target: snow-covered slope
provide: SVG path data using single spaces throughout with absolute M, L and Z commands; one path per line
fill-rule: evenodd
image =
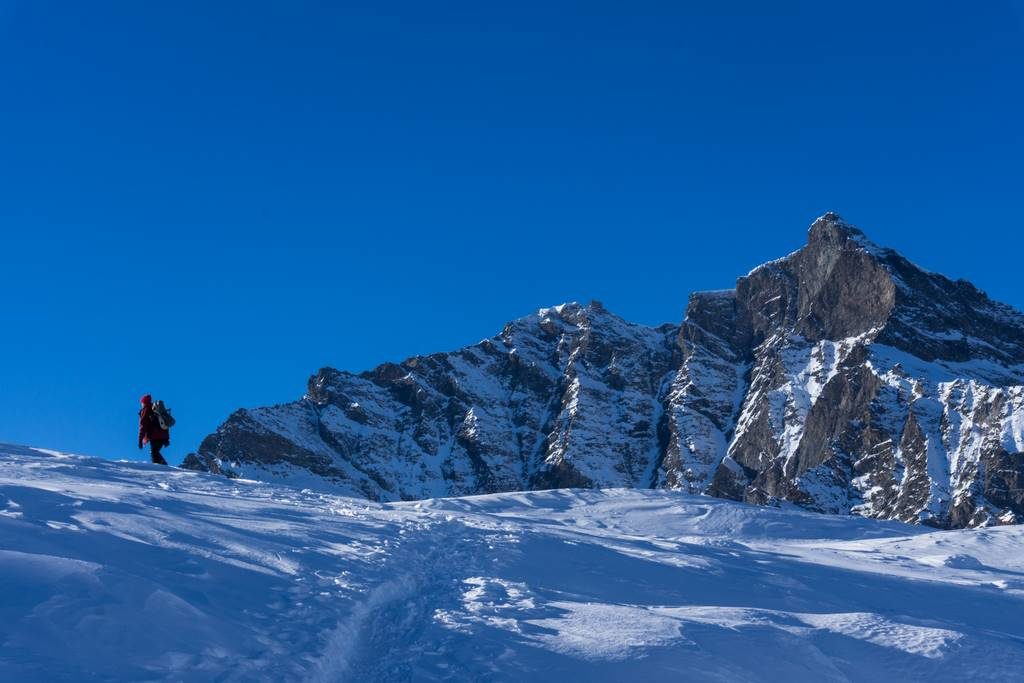
M 561 487 L 669 488 L 759 503 L 793 502 L 812 510 L 958 528 L 1018 522 L 1024 511 L 1024 316 L 971 286 L 919 268 L 895 252 L 878 246 L 831 212 L 812 223 L 805 247 L 739 278 L 734 290 L 692 294 L 683 323 L 652 328 L 628 323 L 597 304 L 549 307 L 509 324 L 500 334 L 465 349 L 385 364 L 359 375 L 325 368 L 310 380 L 306 397 L 290 404 L 234 412 L 184 463 L 187 468 L 307 486 L 382 501 Z
M 559 490 L 386 504 L 252 481 L 12 447 L 0 448 L 0 681 L 156 680 L 219 681 L 585 680 L 786 681 L 1007 681 L 1024 671 L 1024 527 L 936 532 L 920 526 L 761 507 L 669 490 Z

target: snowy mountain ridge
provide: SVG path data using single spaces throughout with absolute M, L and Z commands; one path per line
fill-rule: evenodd
M 387 503 L 249 480 L 0 445 L 0 666 L 0 679 L 15 681 L 166 680 L 185 681 L 635 680 L 742 681 L 1011 681 L 1024 666 L 1022 526 L 945 532 L 893 522 L 809 514 L 788 503 L 780 510 L 665 489 L 557 490 Z
M 184 463 L 189 468 L 272 481 L 301 481 L 312 487 L 381 501 L 565 487 L 668 488 L 764 504 L 790 501 L 811 510 L 897 520 L 953 528 L 1018 522 L 1024 514 L 1024 316 L 970 285 L 919 268 L 894 251 L 874 244 L 859 230 L 831 212 L 813 222 L 804 248 L 753 269 L 731 290 L 692 294 L 682 324 L 652 328 L 623 321 L 596 303 L 559 305 L 509 323 L 499 335 L 458 351 L 411 358 L 356 375 L 326 368 L 310 379 L 306 396 L 294 403 L 233 413 Z

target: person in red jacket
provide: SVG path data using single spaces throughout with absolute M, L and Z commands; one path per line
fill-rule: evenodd
M 160 453 L 161 448 L 171 445 L 169 430 L 163 428 L 153 408 L 151 395 L 147 394 L 140 399 L 142 407 L 139 413 L 139 433 L 138 446 L 141 451 L 144 444 L 149 442 L 151 451 L 151 459 L 154 464 L 169 465 Z

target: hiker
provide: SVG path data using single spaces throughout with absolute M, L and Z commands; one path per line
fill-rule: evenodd
M 151 459 L 154 464 L 169 465 L 160 453 L 161 448 L 170 446 L 170 435 L 169 430 L 174 421 L 162 401 L 158 401 L 154 404 L 151 395 L 147 394 L 140 399 L 142 407 L 139 413 L 139 433 L 138 446 L 141 451 L 144 444 L 149 442 L 151 451 Z

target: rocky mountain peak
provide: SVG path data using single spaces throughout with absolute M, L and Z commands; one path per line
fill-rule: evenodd
M 773 336 L 796 334 L 811 340 L 839 339 L 866 334 L 881 327 L 889 317 L 895 303 L 896 285 L 877 255 L 879 250 L 865 238 L 863 233 L 844 221 L 836 213 L 829 213 L 816 220 L 809 230 L 807 245 L 786 257 L 763 265 L 738 280 L 736 290 L 740 335 L 753 341 L 754 346 Z
M 814 244 L 819 243 L 840 246 L 852 239 L 866 242 L 866 237 L 862 231 L 846 221 L 837 213 L 830 211 L 814 220 L 808 231 L 808 244 Z
M 878 246 L 834 212 L 813 221 L 804 247 L 738 278 L 735 289 L 691 294 L 683 322 L 654 328 L 627 322 L 596 301 L 547 307 L 508 323 L 499 334 L 463 349 L 415 357 L 355 374 L 325 367 L 310 379 L 305 398 L 290 404 L 234 412 L 184 465 L 236 476 L 299 481 L 380 501 L 552 487 L 660 487 L 770 504 L 788 500 L 813 510 L 948 526 L 1012 523 L 1024 517 L 1024 316 L 969 284 L 920 269 L 895 251 Z

